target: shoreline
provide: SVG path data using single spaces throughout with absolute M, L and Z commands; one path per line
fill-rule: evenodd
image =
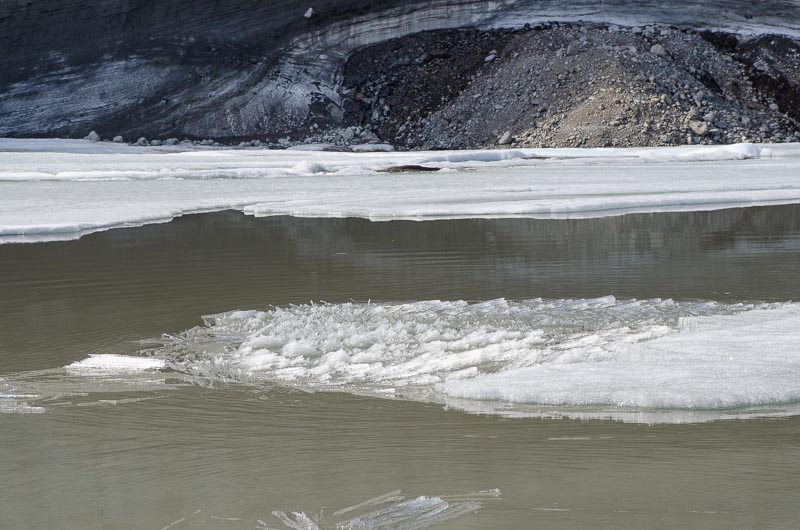
M 164 222 L 185 214 L 235 209 L 254 216 L 357 217 L 378 221 L 471 218 L 576 218 L 603 217 L 634 213 L 709 210 L 748 206 L 800 203 L 800 189 L 796 177 L 800 144 L 713 146 L 636 149 L 525 149 L 413 152 L 349 153 L 299 150 L 142 148 L 76 141 L 0 141 L 0 145 L 16 144 L 16 151 L 3 151 L 0 167 L 0 242 L 62 240 L 112 228 Z M 388 172 L 395 167 L 412 168 L 401 174 Z M 416 165 L 427 171 L 414 171 Z

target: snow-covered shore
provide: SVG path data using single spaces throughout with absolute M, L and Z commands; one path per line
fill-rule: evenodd
M 257 216 L 288 215 L 311 217 L 360 217 L 374 220 L 520 217 L 543 218 L 598 217 L 637 212 L 704 210 L 757 205 L 800 203 L 800 144 L 630 149 L 524 149 L 463 151 L 346 153 L 302 150 L 145 148 L 85 141 L 0 139 L 0 239 L 1 243 L 73 239 L 95 231 L 167 221 L 183 214 L 234 209 Z M 435 172 L 386 173 L 382 171 L 402 164 L 441 169 Z

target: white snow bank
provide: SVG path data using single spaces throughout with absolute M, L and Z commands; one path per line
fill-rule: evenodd
M 131 154 L 136 153 L 143 154 L 147 153 L 151 154 L 163 152 L 177 152 L 191 150 L 194 146 L 160 146 L 156 147 L 131 145 L 123 143 L 99 142 L 91 142 L 86 140 L 70 139 L 28 139 L 0 138 L 0 157 L 5 153 L 20 152 L 35 153 L 90 154 Z
M 800 203 L 800 144 L 640 149 L 525 149 L 474 151 L 350 153 L 282 150 L 206 150 L 174 151 L 102 144 L 97 152 L 84 150 L 99 145 L 79 140 L 84 151 L 74 152 L 74 141 L 0 139 L 0 242 L 35 241 L 76 238 L 95 231 L 165 221 L 187 213 L 237 209 L 253 215 L 290 215 L 312 217 L 361 217 L 375 220 L 486 217 L 595 217 L 632 212 L 704 210 L 740 206 Z M 434 173 L 387 174 L 379 171 L 396 165 L 422 165 L 447 169 Z
M 322 145 L 301 146 L 285 150 L 252 149 L 244 150 L 207 149 L 179 146 L 165 147 L 142 147 L 75 140 L 34 140 L 0 139 L 0 181 L 85 181 L 177 179 L 258 178 L 316 174 L 318 165 L 347 173 L 369 174 L 396 165 L 436 164 L 442 167 L 467 169 L 512 161 L 517 165 L 542 166 L 543 160 L 595 163 L 619 161 L 721 161 L 759 158 L 763 155 L 800 157 L 800 144 L 785 144 L 768 148 L 751 144 L 740 145 L 651 148 L 600 148 L 518 149 L 418 152 L 393 152 L 391 146 L 382 144 L 362 146 L 355 146 L 360 153 L 324 152 Z
M 292 167 L 290 171 L 299 175 L 303 175 L 325 173 L 331 171 L 321 164 L 313 162 L 306 161 L 302 161 Z
M 335 144 L 327 143 L 315 143 L 311 144 L 304 144 L 293 146 L 288 147 L 286 151 L 318 151 L 333 150 L 337 146 Z
M 160 359 L 109 354 L 94 354 L 83 360 L 75 362 L 65 367 L 68 374 L 79 375 L 124 375 L 161 370 L 165 367 L 165 362 Z
M 389 144 L 361 144 L 359 145 L 353 145 L 350 149 L 354 152 L 394 152 L 394 147 Z
M 340 391 L 451 403 L 455 400 L 486 401 L 528 405 L 701 411 L 739 409 L 800 402 L 800 304 L 721 304 L 713 302 L 678 303 L 668 300 L 621 301 L 610 297 L 588 300 L 532 300 L 521 302 L 493 301 L 476 304 L 434 301 L 392 305 L 360 304 L 304 305 L 259 312 L 238 312 L 207 317 L 207 324 L 166 345 L 156 354 L 170 366 L 191 375 L 253 382 L 275 381 L 307 389 Z M 242 337 L 229 351 L 208 351 L 217 338 Z

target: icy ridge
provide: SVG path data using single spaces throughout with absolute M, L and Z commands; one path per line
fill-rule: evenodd
M 622 300 L 606 297 L 586 300 L 530 300 L 515 303 L 502 299 L 479 303 L 431 301 L 402 304 L 315 304 L 275 308 L 268 311 L 238 311 L 206 317 L 206 325 L 166 339 L 152 354 L 175 370 L 197 377 L 258 383 L 275 383 L 313 390 L 330 390 L 442 402 L 454 399 L 559 406 L 604 406 L 643 409 L 729 409 L 800 401 L 800 358 L 796 346 L 800 337 L 800 304 L 722 304 L 714 302 L 675 302 L 671 300 Z

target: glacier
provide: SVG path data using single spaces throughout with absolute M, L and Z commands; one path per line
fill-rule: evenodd
M 0 136 L 38 136 L 83 135 L 95 128 L 105 133 L 131 136 L 147 132 L 185 136 L 229 138 L 252 135 L 287 135 L 302 129 L 313 108 L 320 107 L 327 117 L 341 115 L 339 86 L 342 63 L 355 49 L 421 31 L 454 28 L 515 28 L 544 21 L 614 23 L 623 25 L 658 24 L 725 31 L 746 35 L 773 34 L 800 36 L 800 1 L 768 0 L 764 2 L 684 0 L 665 2 L 573 0 L 569 1 L 527 0 L 475 1 L 465 0 L 354 2 L 348 0 L 316 2 L 311 19 L 303 17 L 310 5 L 292 0 L 277 2 L 254 2 L 243 0 L 180 2 L 102 2 L 39 0 L 13 0 L 0 6 Z
M 99 355 L 68 365 L 65 372 L 77 380 L 101 376 L 156 377 L 154 370 L 206 384 L 225 382 L 262 387 L 287 386 L 306 391 L 324 391 L 435 403 L 468 412 L 516 417 L 610 418 L 643 423 L 701 422 L 732 418 L 794 415 L 800 413 L 800 358 L 797 354 L 799 307 L 797 303 L 721 303 L 712 301 L 622 300 L 609 296 L 601 298 L 508 301 L 501 299 L 478 303 L 433 300 L 407 303 L 371 303 L 307 304 L 273 308 L 265 311 L 241 310 L 204 317 L 205 325 L 155 340 L 143 357 Z M 13 388 L 47 395 L 48 388 L 18 385 Z

